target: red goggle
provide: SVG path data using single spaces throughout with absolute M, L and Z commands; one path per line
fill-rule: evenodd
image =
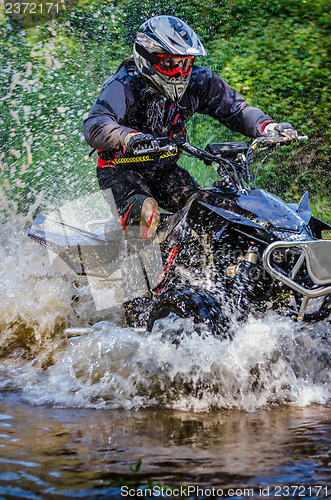
M 156 54 L 159 59 L 158 64 L 154 64 L 155 68 L 162 73 L 168 76 L 173 76 L 180 75 L 184 77 L 188 75 L 191 71 L 194 63 L 194 56 L 181 56 L 165 54 Z

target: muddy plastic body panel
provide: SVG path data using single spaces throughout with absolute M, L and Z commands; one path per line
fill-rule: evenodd
M 118 267 L 117 262 L 120 253 L 121 245 L 120 246 L 121 235 L 116 224 L 108 232 L 107 239 L 104 234 L 98 234 L 81 229 L 75 228 L 59 221 L 47 219 L 39 215 L 35 220 L 28 234 L 30 238 L 45 246 L 54 252 L 78 275 L 86 275 L 106 278 Z

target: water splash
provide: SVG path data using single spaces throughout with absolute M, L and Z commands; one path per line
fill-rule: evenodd
M 122 408 L 128 409 L 155 406 L 185 410 L 208 411 L 214 408 L 234 408 L 251 411 L 271 405 L 288 403 L 302 406 L 327 403 L 330 397 L 330 323 L 303 325 L 271 313 L 262 319 L 251 318 L 244 324 L 233 325 L 234 339 L 220 341 L 189 321 L 171 317 L 156 323 L 151 334 L 139 334 L 134 329 L 121 327 L 121 322 L 100 322 L 92 326 L 95 309 L 87 281 L 80 280 L 58 259 L 50 261 L 48 251 L 27 238 L 27 225 L 32 216 L 19 217 L 14 213 L 4 226 L 0 246 L 0 365 L 4 372 L 0 380 L 0 389 L 20 391 L 25 400 L 33 404 L 69 407 Z M 64 331 L 69 326 L 89 327 L 83 335 L 70 339 Z M 174 343 L 174 332 L 179 332 L 180 341 Z
M 314 403 L 325 404 L 330 396 L 329 382 L 330 348 L 321 334 L 313 336 L 309 330 L 296 328 L 292 321 L 271 315 L 262 320 L 252 318 L 237 330 L 233 341 L 218 339 L 208 335 L 201 336 L 196 333 L 193 323 L 187 320 L 181 320 L 182 339 L 178 345 L 165 336 L 165 331 L 171 333 L 178 318 L 169 318 L 157 324 L 152 333 L 142 335 L 129 328 L 121 328 L 106 322 L 97 324 L 82 336 L 57 343 L 53 350 L 53 364 L 42 372 L 35 359 L 7 371 L 7 380 L 22 391 L 23 398 L 34 404 L 49 404 L 64 407 L 120 408 L 131 409 L 156 405 L 183 410 L 206 411 L 215 408 L 235 408 L 251 411 L 273 404 L 289 403 L 304 406 Z

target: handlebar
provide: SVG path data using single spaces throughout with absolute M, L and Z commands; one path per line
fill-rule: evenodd
M 133 153 L 135 156 L 159 153 L 172 153 L 176 154 L 182 151 L 186 152 L 192 156 L 201 160 L 210 165 L 214 162 L 218 165 L 217 169 L 220 176 L 227 176 L 230 180 L 235 188 L 246 193 L 246 185 L 250 189 L 250 179 L 249 164 L 252 163 L 252 157 L 256 149 L 264 149 L 274 147 L 274 149 L 281 144 L 289 144 L 296 141 L 280 135 L 264 135 L 253 140 L 250 146 L 240 150 L 237 154 L 237 158 L 231 158 L 231 160 L 222 156 L 222 151 L 216 155 L 192 145 L 187 142 L 182 143 L 170 142 L 168 138 L 157 138 L 151 142 L 151 147 L 142 149 L 138 149 Z M 256 188 L 256 177 L 259 169 L 262 164 L 272 153 L 268 153 L 255 169 L 253 184 Z M 298 136 L 297 141 L 308 140 L 307 135 Z M 247 183 L 244 186 L 243 180 Z
M 227 163 L 226 159 L 214 155 L 204 150 L 191 145 L 187 142 L 179 144 L 169 142 L 163 146 L 160 146 L 159 142 L 169 141 L 169 138 L 156 138 L 152 143 L 151 147 L 136 150 L 132 153 L 136 156 L 154 153 L 163 153 L 167 152 L 176 153 L 182 150 L 202 160 L 217 161 L 223 160 Z M 271 136 L 265 135 L 254 139 L 249 149 L 254 150 L 259 146 L 266 147 L 270 147 L 282 144 L 289 144 L 295 141 L 281 135 Z M 308 140 L 308 136 L 306 135 L 298 136 L 297 141 L 301 141 Z

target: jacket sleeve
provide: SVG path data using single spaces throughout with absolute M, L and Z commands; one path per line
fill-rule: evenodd
M 123 83 L 115 79 L 115 80 L 106 83 L 97 100 L 92 107 L 87 119 L 83 123 L 83 131 L 86 142 L 92 147 L 98 149 L 103 149 L 107 150 L 111 149 L 116 151 L 122 149 L 126 135 L 134 130 L 127 127 L 122 124 L 127 111 L 127 103 L 125 88 Z
M 201 89 L 199 107 L 198 112 L 209 115 L 216 119 L 234 132 L 238 132 L 248 137 L 257 137 L 262 135 L 264 124 L 275 121 L 258 108 L 250 106 L 245 99 L 216 74 L 210 70 L 206 70 L 201 73 L 202 80 L 200 88 Z

